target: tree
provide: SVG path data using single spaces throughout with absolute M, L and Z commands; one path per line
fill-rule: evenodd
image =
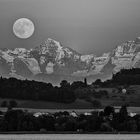
M 101 79 L 97 79 L 94 83 L 96 85 L 101 85 L 102 83 Z
M 71 86 L 70 85 L 69 81 L 68 83 L 67 80 L 62 80 L 60 84 L 61 87 L 64 88 Z
M 85 83 L 81 81 L 75 81 L 71 84 L 71 88 L 74 90 L 80 88 L 84 88 L 85 87 Z
M 110 106 L 106 106 L 104 110 L 104 114 L 105 116 L 109 116 L 110 114 L 114 114 L 115 110 L 114 107 Z
M 127 108 L 124 104 L 124 106 L 122 106 L 119 113 L 120 115 L 120 120 L 122 121 L 126 120 L 128 116 Z
M 7 101 L 4 101 L 1 103 L 1 107 L 7 107 L 8 105 Z
M 3 120 L 7 122 L 7 131 L 17 131 L 18 129 L 18 125 L 21 120 L 21 119 L 24 115 L 24 112 L 21 110 L 8 110 L 4 116 Z
M 18 103 L 14 100 L 10 100 L 9 102 L 9 106 L 13 108 L 13 107 L 17 107 L 18 105 Z
M 87 85 L 87 78 L 84 78 L 84 83 L 86 87 Z

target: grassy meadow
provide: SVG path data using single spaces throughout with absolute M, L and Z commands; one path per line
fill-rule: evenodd
M 140 135 L 136 134 L 130 135 L 132 134 L 27 134 L 19 135 L 21 134 L 17 135 L 12 135 L 8 134 L 10 135 L 0 135 L 0 140 L 139 140 L 140 136 Z

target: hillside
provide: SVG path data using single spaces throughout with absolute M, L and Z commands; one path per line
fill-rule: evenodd
M 0 78 L 0 98 L 17 100 L 18 102 L 19 107 L 28 108 L 36 108 L 61 109 L 78 108 L 76 109 L 85 108 L 99 108 L 104 107 L 108 105 L 119 106 L 121 106 L 125 104 L 132 106 L 140 106 L 139 99 L 140 101 L 140 84 L 139 80 L 140 74 L 140 68 L 135 68 L 127 70 L 124 69 L 119 72 L 115 74 L 113 74 L 112 79 L 103 82 L 99 79 L 98 79 L 94 82 L 91 84 L 87 84 L 87 80 L 81 81 L 76 81 L 72 83 L 69 83 L 69 82 L 65 80 L 61 81 L 60 86 L 54 86 L 50 83 L 45 83 L 36 81 L 24 80 L 19 80 L 15 78 Z M 126 91 L 124 94 L 122 91 L 124 88 Z
M 139 103 L 140 97 L 140 85 L 131 85 L 133 86 L 129 86 L 129 88 L 127 90 L 128 93 L 126 94 L 121 94 L 123 93 L 116 88 L 99 88 L 95 90 L 98 91 L 104 90 L 108 92 L 108 94 L 109 98 L 103 98 L 103 97 L 99 99 L 92 96 L 90 97 L 94 100 L 97 100 L 101 102 L 102 106 L 101 108 L 105 108 L 103 107 L 110 105 L 117 106 L 121 106 L 125 104 L 126 104 L 132 107 L 140 107 L 140 101 Z M 18 102 L 18 107 L 21 108 L 25 108 L 42 109 L 93 109 L 94 107 L 94 106 L 91 102 L 87 101 L 84 99 L 76 99 L 74 102 L 70 103 L 61 103 L 45 101 L 41 101 L 23 100 L 18 100 L 16 99 L 17 104 Z M 7 101 L 12 100 L 12 99 L 0 98 L 0 105 L 3 101 Z

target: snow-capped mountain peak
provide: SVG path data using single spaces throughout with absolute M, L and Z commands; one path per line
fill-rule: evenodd
M 44 74 L 43 78 L 46 77 L 55 75 L 54 78 L 55 79 L 59 77 L 59 80 L 65 79 L 69 77 L 81 77 L 85 76 L 104 77 L 112 74 L 112 72 L 116 72 L 123 68 L 125 68 L 140 67 L 140 37 L 139 37 L 134 41 L 128 41 L 117 46 L 113 51 L 106 53 L 105 53 L 101 56 L 97 56 L 94 54 L 88 54 L 83 55 L 68 47 L 63 46 L 61 43 L 50 38 L 49 38 L 38 46 L 34 48 L 28 49 L 28 50 L 24 48 L 6 49 L 0 49 L 0 73 L 6 75 L 17 75 L 23 77 L 30 77 L 34 78 L 35 77 Z

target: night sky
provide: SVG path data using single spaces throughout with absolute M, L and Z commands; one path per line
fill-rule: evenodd
M 32 48 L 38 46 L 42 42 L 48 38 L 51 38 L 61 42 L 64 46 L 68 46 L 72 48 L 80 53 L 87 54 L 93 53 L 100 56 L 103 52 L 107 52 L 112 50 L 117 45 L 125 41 L 134 39 L 140 35 L 140 0 L 0 0 L 0 48 L 12 48 L 19 47 Z M 12 28 L 14 21 L 19 18 L 23 18 L 24 17 L 29 18 L 34 22 L 35 26 L 35 32 L 33 36 L 27 39 L 20 39 L 16 37 L 13 33 Z

